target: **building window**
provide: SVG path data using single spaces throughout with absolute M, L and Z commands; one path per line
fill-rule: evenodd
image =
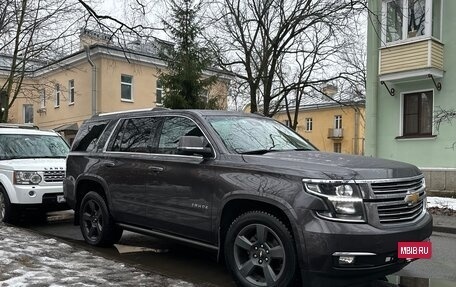
M 337 129 L 342 129 L 342 116 L 340 115 L 336 115 L 334 119 L 335 119 L 334 124 L 334 128 Z
M 313 126 L 312 118 L 306 118 L 306 131 L 310 132 L 311 130 L 312 132 Z
M 440 38 L 441 20 L 441 11 L 442 9 L 441 0 L 384 0 L 383 3 L 383 37 L 383 41 L 387 43 L 423 36 Z
M 31 104 L 26 104 L 24 105 L 23 106 L 23 113 L 24 123 L 33 123 L 34 119 L 33 118 L 33 105 Z
M 157 80 L 156 83 L 156 104 L 162 104 L 163 98 L 163 85 L 161 80 Z
M 43 89 L 41 90 L 40 91 L 40 109 L 45 109 L 46 105 L 45 90 Z
M 411 93 L 403 95 L 403 136 L 428 136 L 432 135 L 433 109 L 433 91 L 427 91 L 425 92 Z
M 59 84 L 55 84 L 55 107 L 59 107 L 60 105 L 60 86 Z
M 341 153 L 342 149 L 342 143 L 338 142 L 336 143 L 334 143 L 334 152 L 337 153 Z
M 121 100 L 131 101 L 133 100 L 132 95 L 132 81 L 133 77 L 129 75 L 121 75 Z
M 70 80 L 69 83 L 69 104 L 73 104 L 75 99 L 75 95 L 74 80 Z

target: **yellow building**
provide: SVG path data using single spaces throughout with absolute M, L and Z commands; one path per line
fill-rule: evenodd
M 304 99 L 299 110 L 298 123 L 296 131 L 302 136 L 308 140 L 320 150 L 330 152 L 336 152 L 361 155 L 364 154 L 364 131 L 365 123 L 364 118 L 365 102 L 361 99 L 351 99 L 350 97 L 334 94 L 332 96 L 333 100 L 325 96 L 317 96 Z M 282 111 L 273 116 L 275 119 L 285 124 L 291 126 L 286 112 Z M 294 110 L 291 110 L 291 114 L 294 115 Z
M 163 88 L 158 80 L 159 73 L 166 71 L 166 63 L 158 57 L 156 47 L 145 48 L 140 46 L 124 49 L 107 44 L 102 34 L 98 34 L 91 31 L 84 31 L 81 35 L 81 49 L 77 52 L 48 65 L 35 70 L 30 78 L 25 79 L 25 85 L 33 85 L 35 90 L 35 96 L 26 96 L 18 98 L 9 112 L 9 123 L 33 123 L 43 129 L 53 129 L 62 133 L 69 142 L 71 142 L 80 124 L 86 119 L 97 113 L 101 113 L 135 109 L 152 108 L 162 105 Z M 220 107 L 227 107 L 227 99 L 230 76 L 213 71 L 205 71 L 205 75 L 209 76 L 217 73 L 218 80 L 208 92 L 208 98 L 218 97 Z

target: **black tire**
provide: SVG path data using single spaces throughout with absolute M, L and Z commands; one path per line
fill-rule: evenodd
M 18 220 L 19 214 L 17 209 L 10 201 L 7 193 L 2 186 L 1 188 L 0 186 L 0 222 L 11 223 L 16 223 Z
M 241 215 L 233 221 L 226 235 L 224 247 L 226 263 L 238 285 L 248 287 L 257 287 L 262 286 L 273 287 L 291 286 L 295 278 L 297 261 L 294 245 L 294 241 L 287 227 L 278 219 L 272 215 L 261 211 L 251 211 Z
M 91 245 L 98 246 L 109 246 L 119 241 L 122 235 L 123 230 L 115 224 L 114 220 L 110 214 L 105 201 L 98 193 L 91 191 L 86 194 L 83 199 L 80 206 L 80 214 L 79 219 L 81 231 L 85 241 Z

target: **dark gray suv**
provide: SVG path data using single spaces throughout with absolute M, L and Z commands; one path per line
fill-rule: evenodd
M 298 284 L 310 286 L 319 279 L 356 277 L 361 278 L 382 276 L 397 271 L 410 261 L 396 257 L 398 241 L 423 241 L 430 237 L 432 230 L 432 219 L 426 210 L 426 198 L 424 178 L 419 169 L 409 164 L 373 158 L 320 152 L 292 130 L 271 119 L 255 115 L 221 111 L 193 110 L 149 110 L 97 115 L 86 121 L 78 132 L 67 161 L 64 191 L 67 202 L 75 211 L 75 223 L 80 225 L 85 240 L 91 245 L 109 245 L 119 241 L 123 229 L 171 239 L 216 251 L 224 259 L 239 286 L 294 286 Z

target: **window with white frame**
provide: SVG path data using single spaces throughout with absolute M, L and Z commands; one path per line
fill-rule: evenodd
M 432 136 L 433 110 L 433 91 L 426 91 L 424 92 L 418 92 L 403 94 L 403 114 L 402 135 L 405 137 L 411 137 Z
M 313 122 L 312 118 L 306 118 L 306 131 L 308 132 L 312 131 L 313 127 Z
M 132 82 L 133 76 L 127 75 L 121 75 L 121 100 L 130 101 L 134 100 L 133 99 L 132 94 L 132 87 L 133 83 Z
M 60 86 L 59 84 L 55 84 L 55 99 L 54 103 L 55 107 L 59 107 L 60 105 Z
M 156 82 L 156 104 L 162 104 L 163 98 L 163 85 L 161 80 L 159 78 Z
M 40 108 L 43 109 L 47 106 L 46 105 L 45 90 L 43 89 L 41 90 L 40 91 Z
M 383 34 L 383 42 L 388 43 L 420 37 L 434 37 L 440 40 L 441 34 L 441 21 L 442 5 L 441 0 L 384 0 L 382 9 L 383 11 L 382 28 Z
M 33 105 L 31 104 L 24 104 L 23 107 L 23 115 L 24 123 L 33 123 L 34 119 L 33 118 Z
M 334 128 L 337 129 L 342 129 L 342 116 L 340 115 L 336 115 L 334 118 Z
M 69 90 L 68 88 L 69 94 L 69 104 L 73 104 L 75 100 L 75 89 L 74 80 L 70 80 L 69 83 Z

